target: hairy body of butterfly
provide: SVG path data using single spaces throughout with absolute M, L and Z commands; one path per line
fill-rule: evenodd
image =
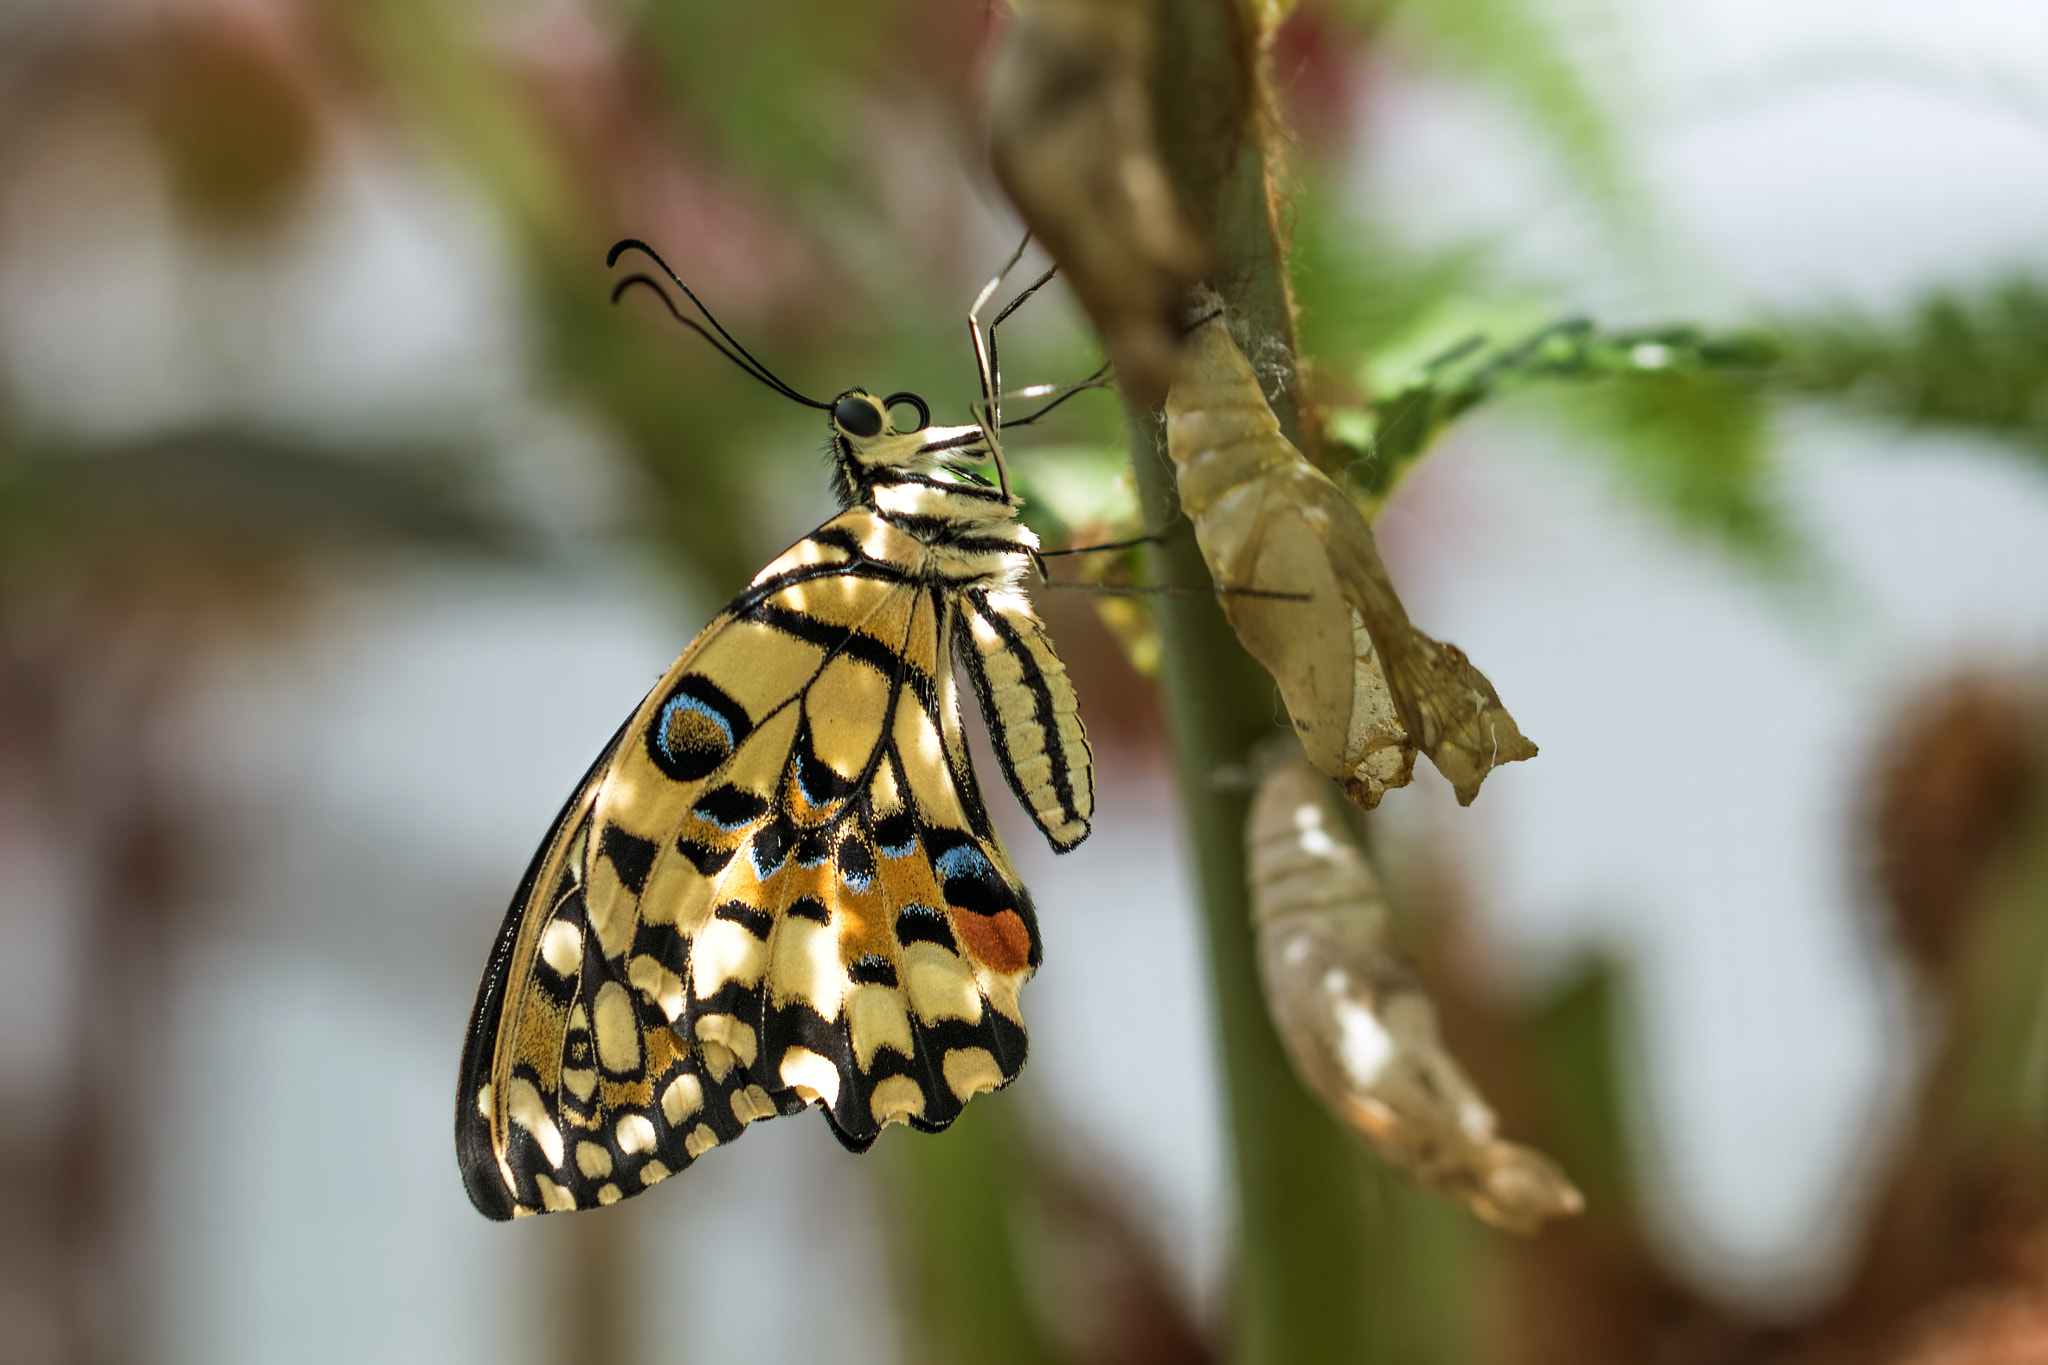
M 1026 1044 L 1017 992 L 1041 959 L 1034 911 L 983 807 L 961 728 L 952 659 L 963 658 L 1007 782 L 1058 852 L 1085 839 L 1093 806 L 1091 757 L 1065 671 L 1018 585 L 1037 541 L 1016 519 L 1019 501 L 951 464 L 987 457 L 992 427 L 897 431 L 885 404 L 856 389 L 830 404 L 836 487 L 844 510 L 775 560 L 700 634 L 628 719 L 569 800 L 515 896 L 479 992 L 459 1084 L 456 1147 L 471 1201 L 493 1219 L 608 1204 L 653 1185 L 759 1120 L 819 1105 L 842 1144 L 863 1152 L 890 1122 L 942 1130 L 974 1094 L 1007 1084 L 1023 1064 Z

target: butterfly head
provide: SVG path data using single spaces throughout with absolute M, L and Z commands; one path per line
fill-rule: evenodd
M 901 391 L 880 399 L 859 387 L 840 394 L 831 405 L 829 420 L 835 469 L 835 489 L 844 507 L 872 501 L 872 491 L 880 485 L 933 474 L 946 466 L 955 467 L 947 472 L 978 484 L 985 482 L 964 467 L 988 458 L 979 426 L 932 427 L 929 407 L 919 395 Z

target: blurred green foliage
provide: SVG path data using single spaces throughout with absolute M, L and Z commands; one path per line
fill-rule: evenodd
M 1625 968 L 1610 959 L 1587 957 L 1549 986 L 1532 1011 L 1528 1026 L 1538 1121 L 1546 1149 L 1576 1176 L 1593 1217 L 1611 1221 L 1628 1219 L 1639 1213 L 1635 1144 L 1627 1116 L 1625 1066 L 1630 1054 Z
M 1619 463 L 1651 502 L 1746 549 L 1762 549 L 1779 539 L 1763 492 L 1768 475 L 1763 412 L 1754 377 L 1776 354 L 1762 336 L 1713 336 L 1688 327 L 1609 332 L 1581 319 L 1551 324 L 1511 347 L 1493 348 L 1476 335 L 1424 362 L 1412 377 L 1356 408 L 1335 408 L 1326 415 L 1327 461 L 1344 461 L 1355 488 L 1370 507 L 1384 501 L 1410 467 L 1453 422 L 1488 400 L 1545 385 L 1568 385 L 1575 389 L 1573 411 L 1586 427 L 1609 440 Z
M 1048 1365 L 1062 1358 L 1032 1292 L 1045 1273 L 1030 1264 L 1024 1243 L 1025 1226 L 1046 1192 L 1034 1178 L 1035 1153 L 1013 1110 L 1014 1097 L 996 1096 L 969 1106 L 940 1140 L 887 1144 L 885 1187 L 903 1214 L 894 1230 L 899 1240 L 897 1282 L 918 1332 L 920 1353 L 938 1365 Z
M 1874 416 L 1918 426 L 1953 429 L 1998 438 L 2042 461 L 2048 461 L 2048 280 L 2014 273 L 1976 285 L 1930 291 L 1900 319 L 1885 319 L 1845 312 L 1829 316 L 1782 319 L 1777 326 L 1783 357 L 1775 382 L 1788 394 L 1840 403 Z
M 1585 47 L 1612 44 L 1611 19 L 1591 6 L 1580 6 L 1567 30 L 1553 10 L 1531 0 L 1340 0 L 1340 10 L 1361 20 L 1426 70 L 1435 69 L 1508 104 L 1546 141 L 1604 209 L 1616 210 L 1626 206 L 1628 173 L 1610 104 L 1615 92 L 1598 90 L 1583 74 L 1566 34 Z
M 0 448 L 0 582 L 19 594 L 46 593 L 60 583 L 101 588 L 128 599 L 183 595 L 183 610 L 200 612 L 263 606 L 289 598 L 307 559 L 325 555 L 388 557 L 395 551 L 512 563 L 539 554 L 536 538 L 481 498 L 474 462 L 459 452 L 417 447 L 340 447 L 234 428 L 177 431 L 124 443 L 87 446 L 18 441 Z

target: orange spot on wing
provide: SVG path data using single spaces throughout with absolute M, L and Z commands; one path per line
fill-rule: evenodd
M 962 944 L 973 957 L 992 970 L 1008 973 L 1024 970 L 1029 964 L 1030 944 L 1029 933 L 1021 917 L 1014 911 L 1004 910 L 992 916 L 983 916 L 954 908 L 952 912 L 953 927 Z
M 905 857 L 881 857 L 877 873 L 878 882 L 882 895 L 888 904 L 897 907 L 918 904 L 935 907 L 944 904 L 944 896 L 930 865 L 923 857 L 914 853 Z
M 646 1030 L 643 1036 L 646 1052 L 645 1073 L 649 1078 L 664 1077 L 670 1067 L 682 1058 L 687 1052 L 687 1047 L 669 1027 L 657 1027 Z
M 887 957 L 895 951 L 893 924 L 888 905 L 880 891 L 871 885 L 868 890 L 857 892 L 841 883 L 835 894 L 843 961 L 850 964 L 869 954 Z

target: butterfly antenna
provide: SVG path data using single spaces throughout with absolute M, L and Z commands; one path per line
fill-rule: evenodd
M 779 378 L 724 328 L 696 294 L 653 248 L 638 239 L 626 238 L 616 243 L 607 253 L 606 264 L 611 268 L 627 250 L 637 250 L 652 260 L 675 286 L 682 290 L 717 335 L 716 339 L 702 326 L 683 315 L 656 282 L 644 274 L 636 274 L 623 280 L 613 290 L 611 298 L 615 305 L 625 291 L 635 283 L 644 284 L 659 296 L 676 321 L 695 331 L 730 360 L 762 383 L 794 401 L 817 409 L 829 409 L 831 404 L 807 397 Z M 722 338 L 726 345 L 720 345 L 717 338 Z
M 645 273 L 636 273 L 618 282 L 612 291 L 611 300 L 615 305 L 634 286 L 643 286 L 659 300 L 678 324 L 695 332 L 720 354 L 740 368 L 752 378 L 780 392 L 782 388 L 775 384 L 772 377 L 764 374 L 725 346 L 708 330 L 697 322 L 681 313 L 656 281 Z M 791 395 L 800 399 L 801 395 Z

